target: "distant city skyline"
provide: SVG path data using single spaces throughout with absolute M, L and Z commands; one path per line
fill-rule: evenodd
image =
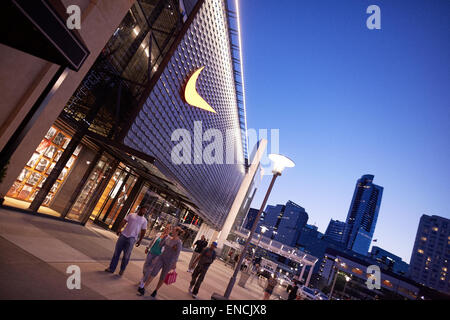
M 267 204 L 285 203 L 289 199 L 305 208 L 309 215 L 309 224 L 316 224 L 321 232 L 325 232 L 330 219 L 345 221 L 352 197 L 355 180 L 365 174 L 374 174 L 378 184 L 384 187 L 383 198 L 374 235 L 376 245 L 397 255 L 409 263 L 420 218 L 424 214 L 450 217 L 449 193 L 450 165 L 450 90 L 450 43 L 447 38 L 450 27 L 450 2 L 445 0 L 430 1 L 416 0 L 405 2 L 380 1 L 381 17 L 381 30 L 368 30 L 366 26 L 366 8 L 374 2 L 363 0 L 334 1 L 328 0 L 282 1 L 278 2 L 249 0 L 241 3 L 241 20 L 248 127 L 253 128 L 280 128 L 280 152 L 288 156 L 296 162 L 296 167 L 287 169 L 277 181 Z M 251 207 L 259 208 L 270 180 L 265 175 Z

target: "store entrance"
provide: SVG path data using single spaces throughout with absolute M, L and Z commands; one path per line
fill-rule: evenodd
M 122 164 L 120 164 L 109 181 L 96 206 L 92 213 L 91 217 L 94 221 L 94 223 L 108 229 L 112 228 L 133 187 L 137 180 L 137 176 L 133 173 L 131 169 Z

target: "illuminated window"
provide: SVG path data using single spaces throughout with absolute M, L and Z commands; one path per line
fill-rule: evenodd
M 383 283 L 385 286 L 389 287 L 393 287 L 393 284 L 388 280 L 384 280 Z
M 438 230 L 438 228 L 437 227 L 433 227 L 432 230 L 437 232 Z
M 419 248 L 418 253 L 423 254 L 424 252 L 421 248 L 420 250 Z
M 422 237 L 421 240 L 423 241 L 427 241 L 427 238 L 426 237 Z
M 353 273 L 361 275 L 363 274 L 363 271 L 361 269 L 357 268 L 353 268 L 352 271 Z

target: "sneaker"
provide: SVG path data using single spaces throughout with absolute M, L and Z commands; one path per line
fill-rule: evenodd
M 137 295 L 142 296 L 145 294 L 145 288 L 138 287 L 137 291 L 138 291 Z
M 197 295 L 196 294 L 192 294 L 192 298 L 197 299 Z
M 152 298 L 156 297 L 157 291 L 158 290 L 154 290 L 151 295 L 151 297 L 154 297 Z
M 189 286 L 189 290 L 188 288 L 189 293 L 192 293 L 192 286 Z
M 110 273 L 114 273 L 114 271 L 110 270 L 112 269 L 107 268 L 103 271 Z

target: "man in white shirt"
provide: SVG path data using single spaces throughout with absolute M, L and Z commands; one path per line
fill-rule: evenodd
M 122 220 L 119 226 L 117 233 L 119 237 L 116 244 L 114 253 L 109 267 L 105 271 L 110 273 L 114 273 L 123 250 L 123 256 L 120 268 L 119 275 L 122 275 L 129 261 L 134 244 L 136 243 L 136 247 L 139 246 L 146 232 L 147 226 L 147 220 L 144 216 L 148 209 L 148 206 L 141 206 L 137 213 L 131 213 Z M 125 228 L 122 230 L 125 225 Z M 139 235 L 139 239 L 137 239 Z

